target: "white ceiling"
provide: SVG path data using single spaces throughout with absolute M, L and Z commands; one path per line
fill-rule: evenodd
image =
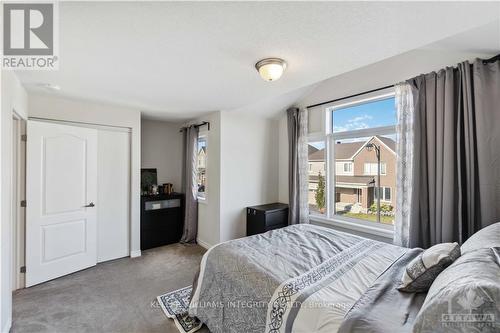
M 499 15 L 499 19 L 485 24 L 470 30 L 455 35 L 423 47 L 423 49 L 443 50 L 452 51 L 470 52 L 497 55 L 500 49 L 500 12 Z
M 62 86 L 57 94 L 133 107 L 142 110 L 146 117 L 175 121 L 186 120 L 214 110 L 247 110 L 251 107 L 268 109 L 281 108 L 310 90 L 306 87 L 314 83 L 483 25 L 500 17 L 500 3 L 406 2 L 253 2 L 107 2 L 65 2 L 60 4 L 60 71 L 25 71 L 17 73 L 28 90 L 37 90 L 37 84 L 46 83 Z M 281 80 L 270 83 L 261 80 L 253 66 L 259 59 L 271 56 L 282 57 L 290 64 Z

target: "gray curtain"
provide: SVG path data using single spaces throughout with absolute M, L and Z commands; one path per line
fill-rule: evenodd
M 197 176 L 197 156 L 198 136 L 199 132 L 198 127 L 191 126 L 183 129 L 183 168 L 182 189 L 185 194 L 185 211 L 183 233 L 180 242 L 183 243 L 196 243 L 198 223 Z
M 417 77 L 407 81 L 411 86 L 415 111 L 414 128 L 414 172 L 409 235 L 409 246 L 426 248 L 438 243 L 456 241 L 461 243 L 478 230 L 500 220 L 500 61 L 488 62 L 478 59 L 471 65 L 467 62 L 459 64 L 457 68 L 449 68 Z
M 460 215 L 462 229 L 460 233 L 468 237 L 476 231 L 500 220 L 500 58 L 496 57 L 496 61 L 491 62 L 475 61 L 471 70 L 465 70 L 465 65 L 461 63 L 462 70 L 469 75 L 463 77 L 462 84 L 464 88 L 463 110 L 463 114 L 459 120 L 459 125 L 461 136 L 460 140 L 469 144 L 460 148 L 460 155 L 465 161 L 464 165 L 460 165 L 460 172 L 459 185 L 468 190 L 462 193 L 461 199 L 465 204 L 461 205 L 462 209 Z
M 301 110 L 297 108 L 289 108 L 287 112 L 289 151 L 289 214 L 288 221 L 289 225 L 303 223 L 309 223 L 308 192 L 308 177 L 307 134 L 308 129 L 307 120 L 307 110 Z

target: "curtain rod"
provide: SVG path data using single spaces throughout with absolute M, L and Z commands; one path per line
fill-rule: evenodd
M 306 108 L 311 108 L 323 105 L 332 103 L 350 98 L 355 97 L 374 92 L 382 90 L 389 88 L 394 87 L 394 85 L 389 85 L 387 86 L 359 93 L 344 97 L 319 103 L 307 106 Z M 484 64 L 489 63 L 496 62 L 494 61 L 500 60 L 500 54 L 488 59 L 484 59 L 483 62 Z
M 310 105 L 305 108 L 311 108 L 340 101 L 350 98 L 355 97 L 374 92 L 394 87 L 394 85 L 389 85 L 383 87 L 366 91 L 348 96 L 327 101 L 311 105 Z
M 495 61 L 500 60 L 500 54 L 497 55 L 491 58 L 483 60 L 483 64 L 495 62 Z
M 188 126 L 181 127 L 179 132 L 181 132 L 185 129 L 192 126 L 192 127 L 196 127 L 196 128 L 206 125 L 208 126 L 208 130 L 210 130 L 210 122 L 204 121 L 202 123 Z

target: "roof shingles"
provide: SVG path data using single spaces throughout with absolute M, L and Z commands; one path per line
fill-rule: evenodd
M 335 160 L 348 160 L 352 158 L 355 153 L 359 150 L 366 141 L 355 141 L 357 142 L 336 143 L 334 148 L 335 152 Z M 325 161 L 325 149 L 318 150 L 317 148 L 312 149 L 309 145 L 309 161 Z M 395 152 L 395 141 L 389 138 L 377 136 L 376 137 L 393 151 Z

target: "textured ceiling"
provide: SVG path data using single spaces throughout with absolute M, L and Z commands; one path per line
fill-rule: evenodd
M 281 108 L 306 92 L 311 84 L 434 42 L 493 21 L 500 16 L 500 3 L 434 2 L 312 2 L 216 2 L 60 2 L 60 70 L 52 72 L 32 71 L 17 72 L 28 90 L 36 90 L 39 83 L 49 83 L 62 86 L 56 94 L 134 107 L 142 110 L 145 116 L 175 121 L 179 121 L 217 110 L 247 110 L 253 106 L 265 109 Z M 262 81 L 253 67 L 256 61 L 269 55 L 286 59 L 289 66 L 281 80 L 270 83 Z

